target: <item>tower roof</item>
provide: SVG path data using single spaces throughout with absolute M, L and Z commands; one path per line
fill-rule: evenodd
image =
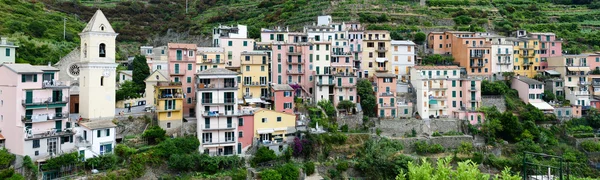
M 115 32 L 107 19 L 103 13 L 99 8 L 83 30 L 82 32 L 104 32 L 115 33 Z

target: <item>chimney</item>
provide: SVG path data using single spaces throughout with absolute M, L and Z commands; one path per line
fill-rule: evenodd
M 1 43 L 0 44 L 7 44 L 7 38 L 5 37 L 1 37 L 0 39 Z
M 51 63 L 52 62 L 48 61 L 48 67 L 51 67 Z

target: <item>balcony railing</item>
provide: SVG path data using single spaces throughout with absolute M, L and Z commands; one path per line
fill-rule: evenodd
M 168 93 L 170 94 L 165 93 L 163 94 L 159 94 L 159 98 L 162 99 L 168 99 L 172 98 L 181 99 L 183 98 L 183 94 L 176 93 L 174 94 Z
M 292 60 L 288 60 L 288 62 L 287 60 L 288 64 L 304 64 L 304 62 L 300 60 L 294 60 L 296 61 Z
M 350 52 L 334 52 L 333 51 L 332 56 L 351 56 L 354 55 Z
M 216 140 L 216 138 L 211 139 L 213 140 L 207 141 L 203 141 L 202 143 L 203 145 L 220 144 L 228 144 L 235 143 L 235 139 L 233 138 L 232 138 L 228 140 L 227 141 L 224 137 L 225 140 L 219 141 Z M 232 153 L 231 155 L 233 155 Z
M 264 51 L 268 50 L 272 50 L 270 46 L 254 46 L 254 48 L 252 49 L 257 50 L 266 50 Z
M 590 95 L 588 91 L 572 91 L 568 94 L 579 96 L 580 95 L 586 95 L 584 96 Z
M 302 55 L 302 51 L 298 49 L 295 49 L 295 51 L 288 51 L 288 55 Z
M 294 75 L 294 74 L 301 75 L 299 74 L 304 74 L 304 72 L 302 71 L 298 71 L 286 70 L 287 74 Z
M 182 82 L 158 82 L 157 86 L 161 87 L 162 86 L 181 86 L 182 84 Z
M 201 103 L 204 104 L 232 104 L 236 102 L 236 98 L 231 98 L 217 99 L 207 98 L 203 98 L 202 100 L 201 98 Z M 221 100 L 223 101 L 220 101 Z
M 535 55 L 535 53 L 526 53 L 521 56 L 525 57 L 534 57 Z
M 83 139 L 83 137 L 79 136 L 77 136 L 75 140 L 75 146 L 78 147 L 89 147 L 91 146 L 91 142 L 87 140 Z
M 474 87 L 472 87 L 467 90 L 471 91 L 476 91 L 478 90 Z
M 249 92 L 245 92 L 243 97 L 246 98 L 252 98 L 253 97 L 253 93 Z
M 25 106 L 34 105 L 41 105 L 58 104 L 63 104 L 68 103 L 69 99 L 69 97 L 66 97 L 55 99 L 51 97 L 47 97 L 49 98 L 40 98 L 26 99 L 22 100 L 22 104 Z
M 483 56 L 483 54 L 475 53 L 477 54 L 470 54 L 470 58 L 482 58 Z
M 334 84 L 333 80 L 326 81 L 324 80 L 320 80 L 322 81 L 317 81 L 317 85 L 325 86 L 328 85 L 332 85 Z
M 384 92 L 379 94 L 381 95 L 379 96 L 383 97 L 387 97 L 394 96 L 394 93 L 390 92 Z
M 202 63 L 211 64 L 223 64 L 226 62 L 222 59 L 204 59 L 203 58 Z
M 386 72 L 389 70 L 385 67 L 376 67 L 375 70 L 377 72 Z
M 70 86 L 66 82 L 54 80 L 46 80 L 42 82 L 42 88 L 48 88 L 52 89 L 63 88 L 69 88 Z
M 592 81 L 592 85 L 595 86 L 600 86 L 600 82 L 598 81 Z
M 356 75 L 352 72 L 344 73 L 346 72 L 337 72 L 339 73 L 335 73 L 334 76 L 349 77 L 355 77 Z
M 267 83 L 265 82 L 246 82 L 245 81 L 244 86 L 267 86 Z
M 229 111 L 222 112 L 216 111 L 203 111 L 202 110 L 201 115 L 205 117 L 210 117 L 229 116 L 238 116 L 243 115 L 242 113 L 238 111 L 238 112 L 231 110 Z
M 478 102 L 482 100 L 479 98 L 472 98 L 468 100 L 470 101 L 468 102 Z
M 234 89 L 238 88 L 238 87 L 237 83 L 215 83 L 207 84 L 201 83 L 197 85 L 198 90 L 203 90 L 203 89 L 207 90 L 214 89 Z
M 387 103 L 382 103 L 384 104 L 379 104 L 379 107 L 384 108 L 394 108 L 395 106 L 395 104 Z
M 181 111 L 181 108 L 179 107 L 168 107 L 166 108 L 158 108 L 157 107 L 156 112 L 170 112 L 177 111 Z
M 215 124 L 204 124 L 200 125 L 200 128 L 203 130 L 221 130 L 234 129 L 238 126 L 237 125 L 236 123 L 231 123 L 223 125 Z
M 484 63 L 472 63 L 471 62 L 470 67 L 484 67 Z
M 53 128 L 54 129 L 39 131 L 34 131 L 31 129 L 26 129 L 24 133 L 25 133 L 25 139 L 38 139 L 54 137 L 59 137 L 70 136 L 76 134 L 70 129 L 71 128 L 58 130 Z
M 179 76 L 184 75 L 186 74 L 186 70 L 184 69 L 174 69 L 170 71 L 171 76 L 172 75 L 176 75 Z
M 386 52 L 387 50 L 387 48 L 385 47 L 379 47 L 375 50 L 378 52 Z
M 512 63 L 509 61 L 501 61 L 496 63 L 499 65 L 508 65 Z
M 69 117 L 69 113 L 67 112 L 61 112 L 63 113 L 46 114 L 42 114 L 28 115 L 22 116 L 22 121 L 25 122 L 29 123 L 44 122 L 56 120 L 60 120 L 65 119 Z

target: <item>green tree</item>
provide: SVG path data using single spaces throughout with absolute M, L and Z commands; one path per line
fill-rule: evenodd
M 426 34 L 422 32 L 417 32 L 414 37 L 414 39 L 413 39 L 415 43 L 420 44 L 422 44 L 426 39 Z
M 45 32 L 47 28 L 47 26 L 43 23 L 38 20 L 35 20 L 29 24 L 27 29 L 29 30 L 31 35 L 38 38 L 42 38 L 43 37 Z
M 145 57 L 141 55 L 136 55 L 132 63 L 133 68 L 133 72 L 132 78 L 133 82 L 137 85 L 138 89 L 137 92 L 139 93 L 143 93 L 145 89 L 145 84 L 144 80 L 150 75 L 150 70 L 148 65 L 146 61 L 146 57 Z
M 257 152 L 251 160 L 252 165 L 256 165 L 260 163 L 271 161 L 276 159 L 277 157 L 273 150 L 271 150 L 268 148 L 264 146 L 258 148 Z
M 352 101 L 346 100 L 342 100 L 344 101 L 340 101 L 337 106 L 337 109 L 344 109 L 348 112 L 349 111 L 356 106 Z
M 555 100 L 555 94 L 553 93 L 551 92 L 553 91 L 547 90 L 545 91 L 544 92 L 542 98 L 544 101 L 549 102 Z
M 296 165 L 290 163 L 286 163 L 286 164 L 276 169 L 278 173 L 282 176 L 281 180 L 297 180 L 299 176 L 299 168 L 295 166 Z
M 272 169 L 265 169 L 267 170 L 263 170 L 260 174 L 261 179 L 264 180 L 280 180 L 282 179 L 282 175 L 277 171 Z
M 142 96 L 138 93 L 139 86 L 137 86 L 134 82 L 130 81 L 125 81 L 120 87 L 117 91 L 116 89 L 116 96 L 115 100 L 117 101 L 134 98 L 138 98 Z
M 7 149 L 3 148 L 1 149 L 0 150 L 0 169 L 5 169 L 9 167 L 12 161 L 13 162 L 15 159 L 15 155 L 11 154 Z
M 364 115 L 371 117 L 375 117 L 376 115 L 376 102 L 372 85 L 370 81 L 366 79 L 362 79 L 357 82 L 357 87 L 358 95 L 360 98 L 360 104 L 362 109 L 364 113 Z
M 311 161 L 307 161 L 309 162 L 305 162 L 303 166 L 304 170 L 305 173 L 309 176 L 313 174 L 314 174 L 315 170 L 315 164 Z
M 335 107 L 334 107 L 332 102 L 328 100 L 322 100 L 318 102 L 318 106 L 319 106 L 324 110 L 328 117 L 333 117 L 337 114 L 336 113 Z
M 154 125 L 147 129 L 142 135 L 142 137 L 147 139 L 149 142 L 149 144 L 155 144 L 161 142 L 166 139 L 166 131 L 164 130 L 160 127 L 156 125 Z

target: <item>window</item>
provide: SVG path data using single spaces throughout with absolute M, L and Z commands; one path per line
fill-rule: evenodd
M 247 41 L 243 41 L 243 46 L 247 46 L 248 42 Z
M 5 52 L 6 56 L 10 56 L 10 49 L 8 48 L 6 48 L 6 54 Z
M 103 86 L 103 81 L 104 77 L 102 76 L 100 79 L 100 86 Z
M 192 100 L 189 96 L 187 99 L 187 104 L 191 104 L 192 102 Z
M 243 137 L 243 133 L 244 132 L 240 131 L 238 133 L 238 138 L 242 138 Z
M 277 122 L 281 122 L 282 120 L 282 118 L 281 117 L 277 117 Z
M 243 126 L 244 125 L 244 121 L 243 118 L 238 118 L 238 126 Z
M 167 117 L 171 117 L 172 116 L 172 112 L 167 112 Z
M 205 143 L 211 143 L 212 141 L 212 133 L 203 133 L 202 136 L 202 142 Z
M 105 130 L 106 136 L 110 136 L 110 129 L 107 129 Z
M 33 148 L 39 148 L 40 146 L 40 140 L 39 139 L 37 140 L 33 140 Z
M 32 75 L 23 75 L 25 74 L 21 75 L 22 79 L 21 78 L 21 82 L 37 82 L 37 76 L 36 74 Z
M 262 118 L 262 123 L 266 123 L 267 122 L 267 118 Z
M 225 141 L 229 142 L 234 141 L 234 132 L 225 132 Z
M 246 71 L 250 71 L 250 66 L 247 66 L 245 67 Z
M 99 57 L 106 57 L 106 45 L 103 43 L 102 42 L 99 46 Z
M 261 66 L 261 71 L 264 72 L 265 71 L 265 67 L 263 66 Z

